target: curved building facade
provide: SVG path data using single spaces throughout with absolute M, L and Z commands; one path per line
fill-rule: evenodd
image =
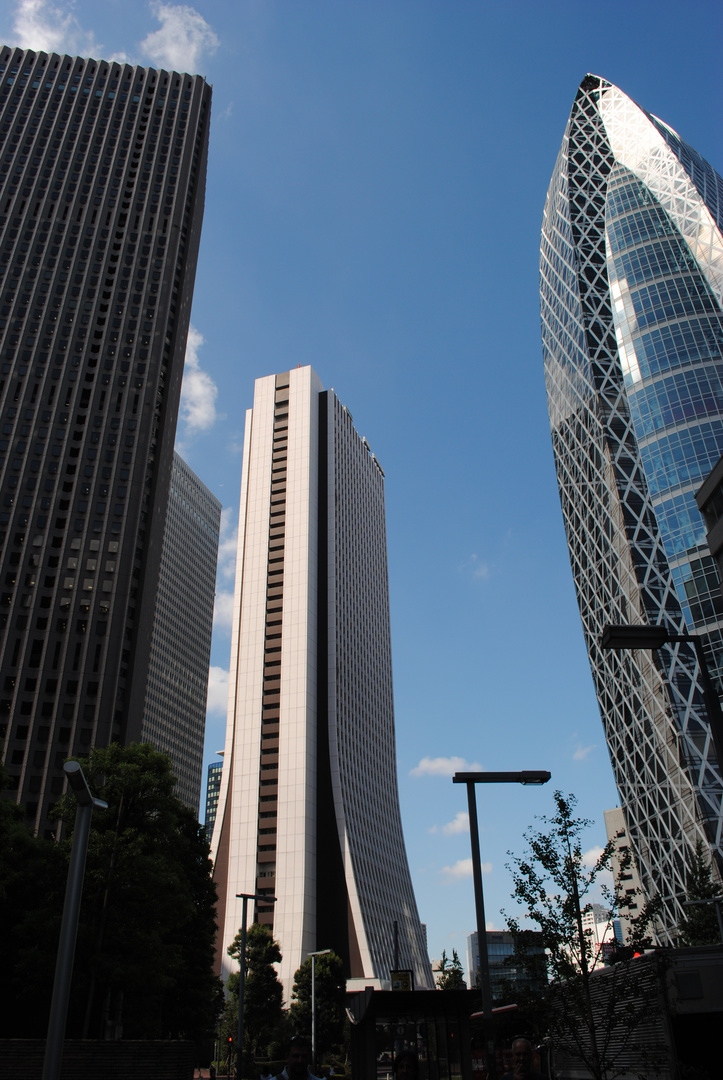
M 693 645 L 678 641 L 655 651 L 603 652 L 599 639 L 606 623 L 662 625 L 672 634 L 699 634 L 703 639 L 710 671 L 720 692 L 723 661 L 723 606 L 717 569 L 706 544 L 705 528 L 694 494 L 723 452 L 723 182 L 709 165 L 673 131 L 604 79 L 588 74 L 579 87 L 548 192 L 543 219 L 540 272 L 543 351 L 554 455 L 569 552 L 591 667 L 612 764 L 644 890 L 662 899 L 661 940 L 671 941 L 682 912 L 687 866 L 698 839 L 711 851 L 718 874 L 723 861 L 722 778 L 705 707 L 702 682 Z
M 433 986 L 404 847 L 397 789 L 383 473 L 366 440 L 357 435 L 351 415 L 331 390 L 326 392 L 310 366 L 256 381 L 253 409 L 246 414 L 227 735 L 212 846 L 219 895 L 219 961 L 228 966 L 226 950 L 241 926 L 242 908 L 238 893 L 276 896 L 276 902 L 250 904 L 249 919 L 270 925 L 283 954 L 280 974 L 289 995 L 295 972 L 311 951 L 331 948 L 344 959 L 347 977 L 386 981 L 394 964 L 394 923 L 398 923 L 400 967 L 413 970 L 418 988 Z

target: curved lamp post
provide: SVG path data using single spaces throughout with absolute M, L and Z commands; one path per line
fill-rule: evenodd
M 475 789 L 476 783 L 518 783 L 524 785 L 541 785 L 547 783 L 551 777 L 550 771 L 519 771 L 515 772 L 462 772 L 454 774 L 453 783 L 464 783 L 467 787 L 475 901 L 483 1011 L 484 1020 L 489 1020 L 492 1016 L 492 1005 L 486 932 L 478 825 Z
M 93 809 L 107 809 L 108 804 L 92 795 L 80 764 L 76 761 L 68 761 L 62 766 L 68 782 L 76 797 L 77 807 L 70 862 L 68 873 L 53 987 L 42 1080 L 58 1080 L 60 1072 L 81 900 L 91 821 Z
M 710 676 L 701 638 L 697 635 L 679 634 L 672 633 L 664 626 L 651 626 L 639 624 L 606 624 L 600 639 L 600 644 L 603 650 L 621 651 L 626 650 L 657 650 L 670 643 L 686 643 L 694 647 L 703 686 L 705 704 L 719 767 L 723 770 L 723 715 L 719 698 Z
M 239 956 L 240 967 L 239 976 L 239 1001 L 237 1045 L 237 1075 L 240 1080 L 244 1029 L 244 1005 L 246 972 L 245 965 L 245 957 L 247 930 L 247 913 L 248 901 L 252 900 L 265 903 L 274 903 L 278 899 L 267 895 L 251 894 L 236 894 L 237 898 L 241 898 L 243 902 L 242 909 L 241 946 Z

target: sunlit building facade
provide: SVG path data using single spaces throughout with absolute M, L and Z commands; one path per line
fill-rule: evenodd
M 723 601 L 694 494 L 723 451 L 723 242 L 721 238 L 723 183 L 711 167 L 660 120 L 643 111 L 620 90 L 597 76 L 587 75 L 578 90 L 552 178 L 544 211 L 541 251 L 541 305 L 543 348 L 552 438 L 564 524 L 585 637 L 610 756 L 643 889 L 663 902 L 659 934 L 666 944 L 674 937 L 686 884 L 686 867 L 699 838 L 712 853 L 719 872 L 723 853 L 722 784 L 694 648 L 682 642 L 654 651 L 603 652 L 599 638 L 606 623 L 665 625 L 671 633 L 700 633 L 718 688 L 723 662 Z
M 259 379 L 245 426 L 227 736 L 212 848 L 219 893 L 219 958 L 228 974 L 226 950 L 242 924 L 240 893 L 276 896 L 276 902 L 250 904 L 249 917 L 270 926 L 283 954 L 280 974 L 289 995 L 294 973 L 312 950 L 331 948 L 344 959 L 347 977 L 386 981 L 394 964 L 394 923 L 398 923 L 400 967 L 413 970 L 416 987 L 431 987 L 431 974 L 404 848 L 397 789 L 383 471 L 333 390 L 325 391 L 311 367 Z

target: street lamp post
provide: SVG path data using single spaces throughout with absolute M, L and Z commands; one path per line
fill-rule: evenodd
M 515 772 L 460 772 L 453 775 L 453 783 L 464 783 L 467 787 L 476 917 L 479 953 L 483 1012 L 484 1019 L 489 1020 L 492 1016 L 492 1005 L 486 932 L 478 825 L 475 787 L 476 783 L 519 783 L 523 785 L 541 785 L 550 781 L 551 775 L 549 771 L 517 771 Z
M 665 626 L 651 626 L 639 624 L 610 624 L 605 626 L 600 639 L 601 647 L 605 650 L 621 651 L 630 649 L 657 650 L 670 643 L 686 643 L 694 647 L 703 686 L 705 704 L 719 767 L 723 770 L 723 715 L 718 695 L 711 679 L 701 639 L 697 635 L 679 634 L 671 633 Z
M 330 949 L 326 949 L 308 953 L 312 960 L 311 985 L 312 990 L 311 1001 L 311 1017 L 312 1021 L 311 1036 L 312 1064 L 312 1068 L 316 1069 L 316 1006 L 315 983 L 315 968 L 316 956 L 329 954 L 333 951 Z
M 42 1080 L 58 1080 L 60 1072 L 80 908 L 91 822 L 93 809 L 107 809 L 108 804 L 92 795 L 80 764 L 76 761 L 67 761 L 63 767 L 67 780 L 76 797 L 77 807 L 70 862 L 67 881 L 54 979 L 43 1069 Z
M 246 971 L 245 970 L 245 957 L 247 930 L 247 909 L 249 900 L 270 903 L 276 902 L 276 897 L 254 894 L 235 894 L 243 900 L 242 909 L 241 944 L 239 959 L 240 964 L 239 979 L 239 1001 L 237 1047 L 237 1075 L 240 1080 L 244 1029 L 244 1004 Z

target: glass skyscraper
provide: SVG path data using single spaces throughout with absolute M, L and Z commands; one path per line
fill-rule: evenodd
M 694 494 L 723 451 L 723 238 L 723 182 L 705 160 L 663 123 L 602 78 L 588 74 L 579 87 L 552 178 L 544 211 L 541 250 L 541 303 L 543 350 L 554 456 L 571 563 L 589 656 L 609 751 L 643 887 L 663 901 L 660 938 L 669 942 L 682 913 L 687 865 L 699 839 L 711 853 L 718 874 L 723 854 L 722 784 L 694 648 L 684 642 L 654 651 L 604 652 L 599 638 L 606 623 L 663 625 L 673 634 L 690 633 L 703 637 L 710 670 L 720 690 L 723 661 L 723 610 L 717 569 L 706 545 L 705 529 Z

